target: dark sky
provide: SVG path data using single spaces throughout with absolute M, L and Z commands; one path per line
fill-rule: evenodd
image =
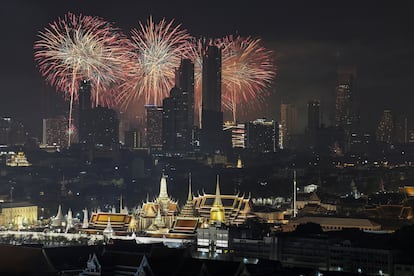
M 300 121 L 303 127 L 306 120 L 306 102 L 311 99 L 321 99 L 324 122 L 329 124 L 333 114 L 333 100 L 337 66 L 341 63 L 355 64 L 357 71 L 356 92 L 360 100 L 362 124 L 371 131 L 385 108 L 391 108 L 395 115 L 408 117 L 409 123 L 413 128 L 414 115 L 413 100 L 414 53 L 413 20 L 408 4 L 404 1 L 310 1 L 261 1 L 232 1 L 190 1 L 92 0 L 8 1 L 2 2 L 0 11 L 1 33 L 0 52 L 2 56 L 0 67 L 0 116 L 11 116 L 21 120 L 36 134 L 40 136 L 41 118 L 50 112 L 50 104 L 60 100 L 52 88 L 45 84 L 36 67 L 33 57 L 33 46 L 37 33 L 60 16 L 70 12 L 99 16 L 114 23 L 128 34 L 131 28 L 137 27 L 139 21 L 145 21 L 152 14 L 157 21 L 164 17 L 168 20 L 174 19 L 195 36 L 214 37 L 237 33 L 244 36 L 261 37 L 266 46 L 274 50 L 278 72 L 272 94 L 263 108 L 255 114 L 247 114 L 246 119 L 266 116 L 278 120 L 280 100 L 296 103 L 299 109 Z

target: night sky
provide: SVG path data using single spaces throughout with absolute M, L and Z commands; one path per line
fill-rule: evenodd
M 281 100 L 294 103 L 298 106 L 302 128 L 306 120 L 306 102 L 312 99 L 320 99 L 323 113 L 323 123 L 330 124 L 333 118 L 334 89 L 338 64 L 354 64 L 357 69 L 356 92 L 360 100 L 362 125 L 372 131 L 385 108 L 391 108 L 395 115 L 408 117 L 409 125 L 414 126 L 413 90 L 414 62 L 414 41 L 413 30 L 414 22 L 408 2 L 398 1 L 258 1 L 164 1 L 120 0 L 114 1 L 88 0 L 12 1 L 3 1 L 0 11 L 1 33 L 0 94 L 0 116 L 12 116 L 22 121 L 36 135 L 40 136 L 42 117 L 51 114 L 54 104 L 60 102 L 61 108 L 67 108 L 53 88 L 47 86 L 38 72 L 33 57 L 33 45 L 39 31 L 68 12 L 101 17 L 114 23 L 128 34 L 131 29 L 137 27 L 139 21 L 145 22 L 151 14 L 158 21 L 164 17 L 168 20 L 174 19 L 195 36 L 217 37 L 232 34 L 246 36 L 261 37 L 267 47 L 274 50 L 278 72 L 272 93 L 265 106 L 253 114 L 247 114 L 244 119 L 253 119 L 260 117 L 279 119 L 279 107 Z

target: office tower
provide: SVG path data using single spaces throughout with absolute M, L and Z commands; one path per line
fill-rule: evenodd
M 313 132 L 320 127 L 320 102 L 317 100 L 312 100 L 308 102 L 308 122 L 307 129 L 309 132 Z
M 256 119 L 256 120 L 248 122 L 246 131 L 247 135 L 247 148 L 257 152 L 276 152 L 276 145 L 278 145 L 278 141 L 277 139 L 278 135 L 277 123 L 272 120 L 260 119 Z
M 128 148 L 133 149 L 142 148 L 143 146 L 142 132 L 136 129 L 133 130 L 125 131 L 124 138 L 125 136 L 125 147 Z
M 56 117 L 43 119 L 43 130 L 42 141 L 43 145 L 52 146 L 67 147 L 68 145 L 67 118 L 64 116 L 58 116 Z
M 404 144 L 408 143 L 408 119 L 407 117 L 399 116 L 395 119 L 394 128 L 394 142 L 398 143 L 399 144 Z
M 376 138 L 378 142 L 386 143 L 388 144 L 392 143 L 393 135 L 393 131 L 394 127 L 393 118 L 391 110 L 384 110 L 376 131 Z
M 170 92 L 170 96 L 163 100 L 162 138 L 163 146 L 163 150 L 168 151 L 174 151 L 183 152 L 190 149 L 191 141 L 191 129 L 188 125 L 188 112 L 187 97 L 183 93 L 180 88 L 174 86 Z
M 287 148 L 291 145 L 292 135 L 297 134 L 298 130 L 297 115 L 297 109 L 295 105 L 293 104 L 287 103 L 283 103 L 281 104 L 280 115 L 280 122 L 282 130 L 281 131 L 283 144 L 280 146 L 283 148 Z
M 170 90 L 170 96 L 163 100 L 163 130 L 162 128 L 163 149 L 167 151 L 183 152 L 191 150 L 192 146 L 192 136 L 194 120 L 194 66 L 188 58 L 181 61 L 179 70 L 176 73 L 176 85 Z
M 347 129 L 352 126 L 355 121 L 357 116 L 356 112 L 355 91 L 355 77 L 356 73 L 355 68 L 351 67 L 345 67 L 343 66 L 338 68 L 338 80 L 336 88 L 335 103 L 335 122 L 337 126 Z
M 245 124 L 241 123 L 227 122 L 225 122 L 223 126 L 223 131 L 226 132 L 231 132 L 231 136 L 232 146 L 234 148 L 246 148 L 246 129 Z
M 79 143 L 87 144 L 91 144 L 92 134 L 92 127 L 91 112 L 92 108 L 91 99 L 91 83 L 87 80 L 81 80 L 79 88 L 79 124 L 78 128 L 79 138 Z
M 187 108 L 188 112 L 187 118 L 188 122 L 188 128 L 192 129 L 194 125 L 194 65 L 190 59 L 183 59 L 181 62 L 176 81 L 176 87 L 180 88 L 186 101 Z M 191 130 L 189 131 L 191 134 Z
M 351 66 L 340 66 L 338 69 L 338 80 L 335 92 L 335 125 L 338 127 L 343 129 L 345 137 L 344 138 L 345 142 L 344 146 L 344 150 L 348 151 L 350 147 L 352 136 L 354 134 L 359 134 L 359 117 L 358 104 L 355 91 L 355 85 L 356 71 L 355 67 Z
M 91 110 L 91 118 L 92 126 L 91 130 L 92 136 L 92 144 L 96 147 L 102 147 L 106 149 L 116 149 L 119 143 L 119 120 L 117 114 L 115 110 L 104 107 L 97 106 Z
M 151 149 L 162 149 L 162 132 L 163 108 L 155 105 L 145 105 L 146 113 L 146 137 L 147 147 Z
M 223 150 L 221 141 L 222 137 L 223 114 L 221 108 L 221 49 L 215 46 L 209 46 L 203 54 L 202 86 L 202 113 L 201 150 L 205 152 L 214 152 Z

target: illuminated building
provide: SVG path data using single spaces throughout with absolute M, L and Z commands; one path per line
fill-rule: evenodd
M 287 148 L 291 145 L 290 144 L 292 138 L 292 135 L 297 134 L 298 130 L 297 113 L 297 109 L 295 105 L 293 104 L 287 103 L 283 103 L 281 104 L 280 113 L 280 123 L 282 131 L 282 139 L 283 143 L 280 148 Z
M 214 224 L 218 223 L 220 224 L 225 222 L 225 213 L 223 205 L 221 200 L 219 184 L 219 178 L 217 175 L 216 192 L 214 200 L 214 201 L 211 208 L 210 209 L 210 217 L 209 222 L 210 224 Z
M 223 224 L 230 225 L 239 225 L 244 223 L 247 218 L 255 217 L 251 210 L 251 201 L 250 197 L 241 196 L 237 194 L 238 195 L 221 195 L 219 189 L 217 191 L 218 183 L 216 185 L 216 194 L 207 194 L 203 193 L 203 195 L 194 196 L 194 203 L 197 214 L 206 222 L 210 221 L 212 219 L 220 221 L 222 220 Z M 222 218 L 221 213 L 220 200 L 222 206 L 224 210 L 224 219 Z M 219 200 L 215 200 L 218 196 Z M 213 210 L 213 213 L 210 211 Z
M 391 144 L 393 140 L 393 128 L 394 130 L 393 118 L 391 110 L 384 110 L 383 114 L 379 122 L 376 132 L 376 138 L 378 142 L 387 143 L 387 144 Z
M 6 162 L 6 166 L 13 167 L 27 167 L 32 165 L 28 162 L 28 161 L 24 153 L 24 152 L 19 151 L 17 154 L 13 153 L 9 156 L 9 158 Z
M 38 206 L 27 202 L 9 202 L 7 203 L 1 203 L 0 208 L 1 206 L 0 221 L 0 226 L 20 229 L 26 226 L 31 226 L 37 224 L 38 214 Z
M 125 138 L 125 147 L 132 149 L 142 148 L 143 146 L 142 132 L 139 131 L 135 129 L 133 130 L 125 131 L 124 140 Z
M 246 129 L 247 136 L 247 148 L 257 152 L 276 152 L 276 145 L 278 144 L 277 137 L 278 139 L 277 132 L 278 134 L 277 125 L 273 120 L 259 119 L 255 120 L 247 123 L 247 131 Z
M 226 121 L 223 126 L 223 130 L 226 132 L 226 131 L 230 131 L 231 133 L 232 147 L 235 148 L 246 148 L 246 131 L 245 124 L 239 123 L 235 123 L 230 121 Z
M 345 67 L 340 67 L 338 70 L 338 82 L 336 87 L 335 108 L 335 119 L 336 125 L 345 129 L 349 129 L 349 128 L 354 122 L 356 114 L 355 113 L 355 105 L 354 85 L 356 72 L 354 67 L 349 68 Z
M 340 66 L 338 70 L 338 80 L 337 85 L 335 91 L 335 125 L 340 128 L 344 129 L 345 139 L 345 150 L 347 151 L 350 146 L 350 141 L 352 133 L 357 133 L 359 130 L 359 115 L 357 109 L 357 104 L 355 92 L 355 83 L 356 71 L 355 67 Z
M 147 147 L 151 149 L 162 149 L 162 132 L 163 124 L 162 126 L 163 116 L 163 108 L 158 106 L 152 105 L 145 105 L 146 113 L 146 137 Z
M 50 146 L 67 147 L 68 137 L 67 127 L 68 121 L 64 116 L 57 116 L 59 117 L 43 119 L 43 137 L 42 141 L 43 145 Z
M 153 201 L 148 200 L 144 203 L 142 205 L 141 209 L 138 211 L 137 218 L 138 229 L 144 231 L 148 229 L 152 225 L 156 222 L 156 218 L 161 219 L 166 228 L 170 228 L 178 213 L 178 206 L 177 202 L 172 200 L 168 195 L 167 191 L 167 187 L 166 176 L 162 175 L 160 183 L 160 192 L 158 197 Z
M 187 96 L 183 94 L 180 88 L 174 86 L 170 92 L 170 96 L 163 100 L 163 111 L 162 134 L 163 150 L 171 152 L 184 152 L 189 150 L 191 145 L 191 137 L 192 125 L 188 126 L 188 109 Z
M 222 139 L 223 114 L 221 109 L 222 101 L 221 97 L 222 97 L 221 87 L 222 83 L 221 61 L 221 49 L 215 46 L 209 46 L 203 54 L 202 83 L 202 113 L 201 140 L 200 142 L 201 150 L 205 152 L 213 152 L 223 150 Z

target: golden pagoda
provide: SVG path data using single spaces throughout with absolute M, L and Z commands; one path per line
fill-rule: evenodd
M 213 224 L 217 222 L 220 223 L 224 223 L 225 221 L 225 213 L 223 205 L 221 199 L 219 183 L 219 176 L 217 176 L 216 189 L 216 193 L 214 201 L 212 206 L 210 210 L 210 224 Z

